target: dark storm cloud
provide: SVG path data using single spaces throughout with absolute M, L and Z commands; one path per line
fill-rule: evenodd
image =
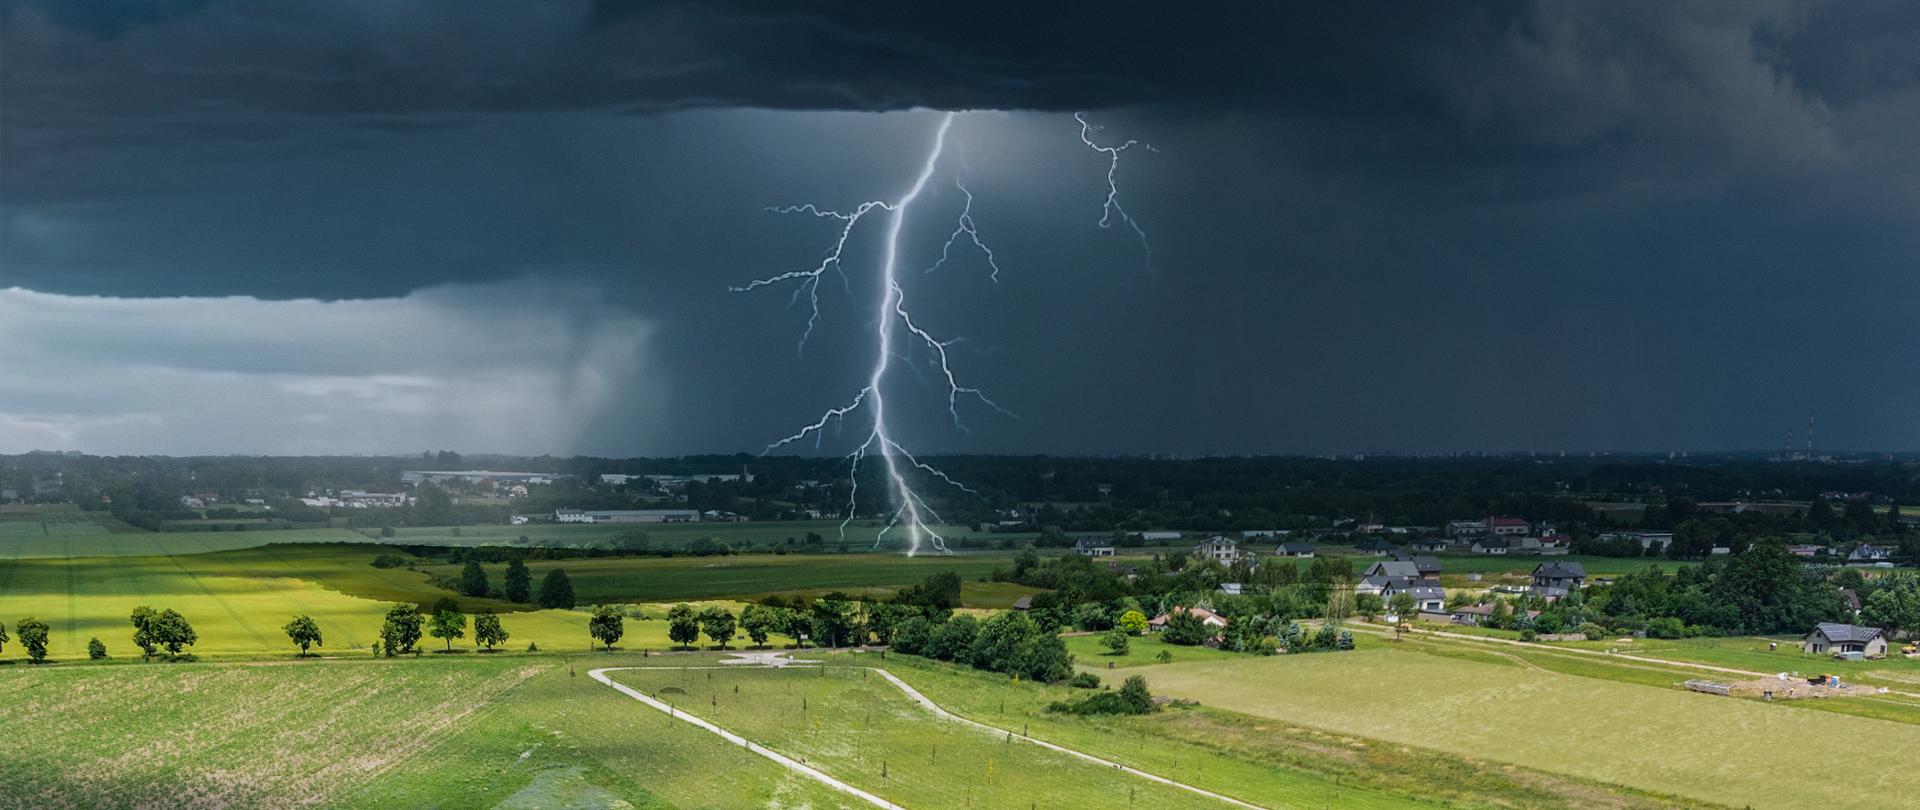
M 152 420 L 287 412 L 287 398 L 324 389 L 397 410 L 421 402 L 422 375 L 450 402 L 470 398 L 444 376 L 502 379 L 553 357 L 554 372 L 519 388 L 601 391 L 563 433 L 514 433 L 512 414 L 561 407 L 570 396 L 473 400 L 469 430 L 402 428 L 464 450 L 541 447 L 597 453 L 753 450 L 856 391 L 867 360 L 873 236 L 856 237 L 848 292 L 827 284 L 821 330 L 798 359 L 791 349 L 805 320 L 784 295 L 729 296 L 726 286 L 818 260 L 822 223 L 769 216 L 763 206 L 809 201 L 840 207 L 897 193 L 924 149 L 933 118 L 912 107 L 1023 110 L 962 117 L 980 225 L 1007 272 L 986 284 L 975 256 L 912 283 L 926 322 L 958 343 L 955 361 L 1023 419 L 971 418 L 972 434 L 952 429 L 938 393 L 901 380 L 915 448 L 1005 451 L 1317 451 L 1372 449 L 1757 447 L 1819 409 L 1824 437 L 1856 446 L 1920 447 L 1920 335 L 1911 327 L 1920 281 L 1920 5 L 1887 3 L 744 3 L 71 2 L 0 0 L 0 279 L 17 311 L 68 314 L 15 325 L 18 372 L 0 396 L 0 430 L 107 443 L 87 449 L 247 449 L 247 442 L 182 426 L 156 445 Z M 1086 108 L 1113 138 L 1143 137 L 1161 151 L 1130 154 L 1120 174 L 1127 205 L 1153 233 L 1156 277 L 1128 235 L 1097 228 L 1106 161 L 1080 144 L 1068 112 Z M 528 330 L 644 324 L 645 341 L 522 342 L 488 332 L 498 305 L 527 308 Z M 219 388 L 223 408 L 196 409 L 193 395 L 114 398 L 130 368 L 173 375 L 183 355 L 196 383 Z M 951 161 L 908 229 L 916 266 L 952 224 Z M 351 341 L 328 313 L 396 311 L 424 323 Z M 595 372 L 575 354 L 598 345 L 633 361 L 600 388 L 554 384 Z M 518 293 L 530 277 L 617 309 L 601 317 Z M 142 311 L 176 334 L 156 356 L 122 320 Z M 326 441 L 275 421 L 250 446 L 270 450 Z M 226 317 L 251 326 L 231 339 L 194 343 L 192 323 Z M 305 298 L 365 300 L 352 308 L 277 304 Z M 365 415 L 313 406 L 314 425 Z M 194 296 L 150 311 L 139 297 Z

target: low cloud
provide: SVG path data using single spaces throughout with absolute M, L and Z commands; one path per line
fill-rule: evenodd
M 603 303 L 593 289 L 515 282 L 435 287 L 395 299 L 269 301 L 255 298 L 125 298 L 59 295 L 14 288 L 0 290 L 0 450 L 73 450 L 107 453 L 375 453 L 442 448 L 536 454 L 576 452 L 592 444 L 587 434 L 609 420 L 645 419 L 659 408 L 661 388 L 645 362 L 654 325 L 629 311 Z

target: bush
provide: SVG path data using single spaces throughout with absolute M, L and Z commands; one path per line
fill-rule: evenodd
M 93 660 L 101 660 L 109 657 L 105 646 L 96 636 L 89 639 L 88 648 L 89 658 Z
M 1083 715 L 1138 715 L 1150 713 L 1157 709 L 1143 677 L 1137 675 L 1128 677 L 1118 692 L 1100 692 L 1077 701 L 1052 703 L 1048 707 L 1049 712 Z
M 1533 642 L 1537 640 L 1539 634 L 1533 629 L 1530 628 L 1520 631 L 1519 640 L 1525 642 Z
M 399 568 L 408 566 L 411 562 L 409 558 L 401 555 L 391 554 L 380 554 L 370 563 L 373 567 L 385 569 Z
M 1604 638 L 1606 634 L 1605 629 L 1596 623 L 1588 622 L 1580 625 L 1577 631 L 1584 635 L 1588 640 L 1600 640 Z
M 1646 630 L 1647 636 L 1657 639 L 1677 639 L 1683 637 L 1686 631 L 1684 623 L 1679 618 L 1668 616 L 1653 618 L 1647 623 Z
M 1116 628 L 1102 635 L 1101 645 L 1112 655 L 1119 656 L 1126 656 L 1130 650 L 1130 636 L 1124 629 Z
M 1082 672 L 1076 674 L 1068 680 L 1068 685 L 1075 688 L 1092 689 L 1098 688 L 1101 682 L 1099 677 L 1091 673 Z

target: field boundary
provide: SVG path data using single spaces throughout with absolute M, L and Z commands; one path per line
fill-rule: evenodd
M 939 718 L 968 726 L 996 735 L 1003 735 L 1121 772 L 1248 810 L 1268 810 L 1262 806 L 1135 768 L 1063 745 L 1023 735 L 964 717 L 947 710 L 889 671 L 874 667 L 849 667 L 877 673 L 915 702 Z M 724 670 L 741 668 L 737 666 L 688 666 L 684 667 L 613 667 L 590 670 L 591 677 L 655 708 L 719 735 L 754 752 L 843 792 L 860 797 L 879 807 L 905 809 L 884 799 L 856 788 L 785 756 L 756 745 L 742 737 L 612 680 L 604 673 L 628 670 Z M 769 667 L 779 666 L 755 662 L 748 666 Z

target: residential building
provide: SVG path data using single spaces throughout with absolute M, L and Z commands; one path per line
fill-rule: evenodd
M 1445 611 L 1445 591 L 1437 582 L 1425 581 L 1417 581 L 1405 587 L 1402 591 L 1411 595 L 1415 602 L 1417 611 L 1423 613 L 1439 613 Z
M 1150 531 L 1146 532 L 1141 532 L 1140 536 L 1144 542 L 1153 542 L 1182 539 L 1183 534 L 1178 531 Z
M 1236 540 L 1223 536 L 1214 536 L 1202 542 L 1193 549 L 1194 556 L 1218 562 L 1224 565 L 1231 565 L 1240 560 L 1240 552 Z
M 1488 523 L 1484 520 L 1454 520 L 1447 523 L 1445 529 L 1446 535 L 1451 538 L 1468 538 L 1481 536 L 1487 534 L 1489 530 Z
M 1851 565 L 1864 564 L 1871 564 L 1889 561 L 1892 555 L 1890 549 L 1869 544 L 1861 544 L 1850 551 L 1846 559 L 1847 564 Z
M 1198 607 L 1175 607 L 1169 613 L 1160 615 L 1150 620 L 1149 625 L 1150 629 L 1154 631 L 1163 630 L 1172 613 L 1190 613 L 1200 618 L 1203 624 L 1209 627 L 1220 628 L 1227 626 L 1227 620 L 1215 613 L 1207 609 Z
M 1489 533 L 1497 537 L 1520 537 L 1529 535 L 1533 532 L 1531 525 L 1525 519 L 1510 517 L 1489 517 L 1486 521 Z
M 1411 561 L 1418 573 L 1419 578 L 1429 580 L 1438 580 L 1442 567 L 1440 560 L 1430 556 L 1415 556 Z
M 1302 558 L 1310 558 L 1315 556 L 1315 547 L 1312 543 L 1300 541 L 1289 541 L 1279 545 L 1275 551 L 1275 556 Z
M 1380 561 L 1372 564 L 1363 571 L 1363 577 L 1385 576 L 1397 578 L 1414 579 L 1421 579 L 1418 567 L 1413 561 Z
M 1570 592 L 1584 587 L 1586 576 L 1583 565 L 1576 562 L 1554 562 L 1540 564 L 1533 571 L 1533 594 L 1553 598 L 1563 597 Z
M 1448 543 L 1444 538 L 1434 537 L 1429 537 L 1412 542 L 1411 547 L 1414 551 L 1436 553 L 1448 551 Z
M 570 523 L 681 523 L 699 522 L 702 514 L 697 510 L 662 509 L 640 510 L 616 510 L 590 511 L 562 508 L 553 513 L 555 522 Z
M 1487 537 L 1476 541 L 1469 547 L 1473 553 L 1497 555 L 1506 555 L 1509 550 L 1509 543 L 1505 538 Z
M 1103 537 L 1088 536 L 1077 539 L 1072 549 L 1075 554 L 1090 557 L 1114 557 L 1117 549 L 1111 540 Z
M 1611 532 L 1601 534 L 1598 539 L 1605 541 L 1633 540 L 1639 543 L 1643 551 L 1657 544 L 1664 550 L 1673 542 L 1673 534 L 1669 532 Z
M 1804 636 L 1801 645 L 1804 652 L 1818 654 L 1834 653 L 1839 654 L 1858 653 L 1870 658 L 1882 657 L 1886 654 L 1888 643 L 1887 635 L 1879 628 L 1836 623 L 1820 623 Z
M 1373 538 L 1358 543 L 1354 546 L 1357 552 L 1374 556 L 1387 556 L 1395 550 L 1395 545 L 1383 539 Z

